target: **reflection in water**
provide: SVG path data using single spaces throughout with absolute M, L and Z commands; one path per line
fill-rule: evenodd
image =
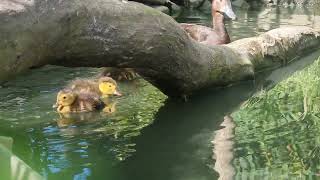
M 85 123 L 91 123 L 95 121 L 99 120 L 102 118 L 108 118 L 108 116 L 116 112 L 116 106 L 118 102 L 118 100 L 110 98 L 104 98 L 103 101 L 105 105 L 105 106 L 101 111 L 101 112 L 96 111 L 94 112 L 89 112 L 69 113 L 59 113 L 59 117 L 61 117 L 57 120 L 57 124 L 60 128 L 63 127 L 74 126 L 79 125 Z
M 43 179 L 38 173 L 34 171 L 27 165 L 22 161 L 14 155 L 12 154 L 10 150 L 5 147 L 1 144 L 0 145 L 0 160 L 1 158 L 0 169 L 1 179 L 5 179 L 22 180 L 30 180 L 28 179 L 37 180 L 41 180 Z
M 214 145 L 214 157 L 212 157 L 216 160 L 214 169 L 219 173 L 219 180 L 232 180 L 234 175 L 235 175 L 235 171 L 233 165 L 232 166 L 233 154 L 233 146 L 234 142 L 233 142 L 232 138 L 234 138 L 234 129 L 235 125 L 231 116 L 225 116 L 221 126 L 225 128 L 223 128 L 214 132 L 216 133 L 212 142 Z
M 0 90 L 1 99 L 0 104 L 0 134 L 10 136 L 15 138 L 14 152 L 36 170 L 49 179 L 58 179 L 63 176 L 65 178 L 76 178 L 85 179 L 88 177 L 101 172 L 108 174 L 112 177 L 110 173 L 113 166 L 131 156 L 135 149 L 135 144 L 131 142 L 132 137 L 139 135 L 142 128 L 150 124 L 154 119 L 154 115 L 159 107 L 161 107 L 166 97 L 161 93 L 144 81 L 138 80 L 131 83 L 121 83 L 120 88 L 124 95 L 123 97 L 115 99 L 110 98 L 104 100 L 106 104 L 104 111 L 100 112 L 60 114 L 56 113 L 51 107 L 54 102 L 58 90 L 65 85 L 66 81 L 72 80 L 76 77 L 83 77 L 82 73 L 93 77 L 98 71 L 97 69 L 83 68 L 78 68 L 72 69 L 49 66 L 38 70 L 34 70 L 29 74 L 7 83 Z M 61 79 L 62 75 L 65 79 Z
M 249 99 L 241 109 L 233 114 L 234 119 L 237 126 L 235 129 L 235 157 L 234 164 L 237 169 L 237 173 L 236 177 L 240 177 L 271 178 L 281 177 L 288 178 L 305 178 L 318 176 L 320 171 L 320 141 L 319 137 L 320 107 L 320 95 L 319 91 L 320 85 L 320 75 L 319 71 L 320 65 L 320 59 L 306 69 L 293 75 L 279 84 L 269 91 L 261 91 L 253 97 Z
M 103 112 L 97 112 L 82 115 L 78 117 L 70 116 L 60 116 L 50 107 L 55 100 L 56 92 L 69 81 L 77 77 L 92 76 L 96 75 L 98 70 L 91 68 L 66 68 L 50 66 L 39 69 L 6 83 L 0 90 L 0 135 L 14 137 L 13 151 L 33 168 L 49 179 L 113 179 L 148 180 L 152 179 L 181 180 L 195 179 L 200 180 L 214 179 L 219 178 L 213 166 L 211 141 L 214 135 L 214 131 L 221 129 L 220 125 L 225 115 L 236 110 L 241 103 L 251 96 L 253 92 L 260 88 L 260 83 L 265 87 L 265 79 L 267 75 L 268 88 L 297 69 L 301 69 L 307 64 L 312 62 L 312 60 L 304 59 L 280 70 L 264 76 L 262 81 L 257 80 L 254 85 L 250 82 L 243 83 L 228 89 L 214 90 L 195 97 L 186 103 L 166 101 L 164 95 L 144 81 L 135 81 L 129 84 L 125 83 L 119 83 L 120 89 L 125 95 Z M 273 106 L 264 105 L 260 107 L 269 109 L 249 118 L 242 113 L 241 119 L 234 115 L 236 125 L 234 141 L 235 157 L 235 177 L 241 177 L 252 172 L 266 172 L 266 168 L 280 169 L 285 172 L 300 172 L 303 168 L 307 173 L 310 169 L 315 173 L 318 160 L 318 140 L 315 135 L 318 131 L 315 126 L 317 115 L 310 113 L 317 109 L 315 97 L 309 89 L 303 97 L 297 93 L 297 101 L 292 102 L 288 99 L 278 102 L 276 98 L 271 102 Z M 275 8 L 268 12 L 254 11 L 236 11 L 240 21 L 226 23 L 233 40 L 262 33 L 270 28 L 274 28 L 288 24 L 285 19 L 291 24 L 306 23 L 316 27 L 318 22 L 309 12 L 286 8 Z M 211 24 L 210 13 L 204 12 L 197 15 L 193 13 L 193 17 L 179 17 L 179 21 L 190 22 L 199 22 L 203 24 Z M 256 118 L 263 116 L 270 117 L 276 116 L 275 120 L 266 122 Z M 281 125 L 294 117 L 301 117 L 300 121 L 288 122 L 289 126 Z M 289 113 L 291 108 L 300 108 L 299 112 Z M 258 99 L 252 98 L 251 102 L 268 102 Z M 282 113 L 278 114 L 276 104 L 282 102 L 278 107 Z M 290 93 L 294 87 L 284 90 Z M 257 111 L 258 106 L 249 113 Z M 273 12 L 277 12 L 277 16 L 272 16 Z M 218 146 L 214 144 L 214 148 L 218 151 Z M 308 154 L 306 149 L 312 149 Z M 283 138 L 288 138 L 287 143 Z M 282 121 L 276 121 L 278 117 Z M 286 95 L 281 98 L 285 99 Z
M 224 115 L 233 110 L 244 100 L 250 96 L 252 88 L 252 83 L 245 83 L 223 91 L 210 90 L 208 92 L 190 99 L 185 103 L 167 101 L 165 105 L 159 109 L 155 120 L 153 124 L 143 129 L 141 135 L 137 136 L 134 141 L 137 145 L 135 154 L 126 160 L 120 167 L 125 175 L 125 179 L 142 180 L 147 180 L 151 179 L 156 180 L 191 180 L 195 179 L 200 180 L 218 179 L 218 174 L 213 170 L 212 153 L 212 145 L 210 142 L 216 129 L 220 129 L 219 125 L 223 119 Z
M 60 118 L 57 121 L 57 123 L 58 127 L 63 128 L 61 127 L 75 126 L 80 125 L 84 123 L 88 123 L 90 121 L 92 122 L 97 120 L 99 114 L 96 112 L 86 112 L 82 113 L 71 113 L 59 114 Z
M 276 179 L 282 176 L 286 178 L 293 175 L 290 173 L 305 174 L 311 169 L 300 171 L 301 169 L 305 169 L 312 164 L 314 168 L 319 166 L 317 153 L 320 149 L 317 145 L 313 147 L 302 145 L 303 146 L 292 145 L 298 136 L 301 142 L 308 143 L 311 136 L 314 141 L 318 141 L 315 134 L 306 130 L 310 127 L 303 124 L 304 130 L 300 130 L 301 123 L 294 124 L 295 127 L 290 123 L 282 125 L 284 120 L 279 120 L 285 118 L 277 115 L 277 109 L 271 108 L 278 105 L 279 100 L 275 97 L 273 101 L 268 101 L 269 97 L 263 97 L 264 101 L 240 111 L 235 114 L 242 117 L 236 116 L 235 150 L 236 156 L 233 162 L 235 166 L 236 179 L 249 179 L 251 176 L 253 179 L 272 178 Z M 262 9 L 259 11 L 249 11 L 235 10 L 239 21 L 229 21 L 225 24 L 233 40 L 258 35 L 272 29 L 289 25 L 304 25 L 320 29 L 320 13 L 319 8 L 302 8 L 290 7 L 286 8 L 277 7 L 273 8 Z M 290 112 L 289 117 L 284 117 L 291 119 L 294 117 L 290 109 L 293 107 L 300 107 L 300 113 L 295 115 L 301 119 L 306 119 L 310 107 L 306 106 L 309 98 L 303 96 L 299 98 L 295 94 L 291 94 L 299 101 L 289 102 L 283 102 L 282 107 L 286 107 Z M 266 88 L 271 88 L 276 82 L 289 75 L 296 69 L 300 69 L 306 65 L 304 59 L 299 62 L 295 62 L 296 67 L 285 67 L 280 71 L 273 72 L 267 79 Z M 211 26 L 210 12 L 204 13 L 194 14 L 190 15 L 186 13 L 177 19 L 181 22 L 190 21 L 194 23 Z M 309 158 L 300 158 L 302 152 L 305 154 L 309 153 Z M 226 171 L 221 171 L 216 169 L 222 179 Z M 291 138 L 290 143 L 284 144 L 286 138 Z M 214 145 L 214 151 L 218 151 L 220 146 Z M 292 89 L 283 89 L 280 91 L 292 92 Z M 318 169 L 313 171 L 315 175 L 320 173 Z M 314 55 L 309 62 L 310 64 L 315 59 Z M 313 87 L 313 91 L 317 91 L 319 87 Z M 305 82 L 309 83 L 311 79 L 304 79 Z M 255 103 L 255 98 L 250 99 Z M 278 144 L 283 144 L 281 149 Z M 222 165 L 216 161 L 216 165 Z M 290 159 L 295 159 L 291 163 Z M 226 164 L 226 166 L 231 166 L 231 164 Z M 219 157 L 224 158 L 223 154 Z M 224 142 L 228 143 L 229 140 Z
M 223 121 L 225 115 L 238 109 L 239 105 L 252 95 L 252 93 L 265 87 L 273 86 L 283 78 L 287 77 L 295 71 L 311 63 L 314 59 L 320 55 L 320 50 L 318 53 L 309 56 L 300 61 L 297 61 L 287 66 L 272 72 L 266 73 L 257 78 L 255 85 L 250 82 L 242 83 L 233 87 L 221 90 L 209 90 L 190 99 L 187 103 L 183 103 L 167 101 L 165 105 L 160 108 L 155 117 L 156 118 L 153 124 L 143 129 L 141 135 L 135 137 L 133 142 L 136 142 L 136 152 L 116 168 L 122 170 L 121 172 L 125 179 L 136 180 L 164 180 L 190 180 L 201 180 L 218 179 L 219 175 L 214 170 L 215 159 L 212 159 L 212 143 L 210 142 L 213 138 L 215 130 L 221 129 L 220 125 Z M 267 78 L 267 83 L 263 80 Z
M 106 97 L 108 98 L 104 98 L 103 101 L 105 105 L 105 106 L 102 111 L 108 114 L 112 114 L 116 112 L 116 106 L 118 102 L 117 99 L 113 98 L 112 98 Z

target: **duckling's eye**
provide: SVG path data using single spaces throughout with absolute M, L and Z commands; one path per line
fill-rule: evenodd
M 113 86 L 109 85 L 110 88 Z
M 68 97 L 64 96 L 63 95 L 63 99 L 66 99 Z

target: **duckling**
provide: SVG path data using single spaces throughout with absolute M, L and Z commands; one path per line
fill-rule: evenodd
M 88 112 L 96 110 L 101 109 L 104 107 L 104 103 L 98 98 L 100 97 L 96 95 L 91 93 L 87 93 L 79 92 L 77 93 L 70 90 L 65 89 L 60 91 L 57 96 L 57 100 L 56 104 L 57 110 L 60 113 L 82 112 Z
M 86 93 L 91 93 L 96 95 L 100 97 L 108 97 L 111 95 L 121 96 L 122 95 L 117 89 L 117 84 L 115 80 L 114 81 L 111 77 L 107 77 L 103 76 L 105 77 L 101 77 L 97 80 L 89 79 L 78 79 L 71 82 L 67 87 L 67 89 L 69 89 L 75 92 Z
M 101 77 L 98 81 L 98 86 L 101 93 L 101 96 L 105 98 L 110 96 L 111 95 L 122 96 L 122 95 L 117 89 L 117 84 L 115 80 L 110 77 Z
M 133 68 L 123 68 L 109 67 L 105 67 L 100 75 L 101 76 L 106 76 L 110 77 L 119 81 L 132 80 L 133 80 L 139 77 L 139 74 L 135 72 Z

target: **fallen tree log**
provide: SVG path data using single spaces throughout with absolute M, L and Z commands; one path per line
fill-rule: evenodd
M 50 64 L 73 67 L 78 66 L 98 67 L 109 66 L 134 68 L 148 80 L 166 94 L 170 96 L 183 96 L 206 87 L 223 85 L 253 77 L 256 69 L 272 66 L 278 62 L 285 62 L 304 52 L 320 45 L 320 33 L 308 27 L 294 27 L 273 30 L 260 36 L 236 41 L 228 45 L 207 47 L 192 40 L 171 17 L 139 3 L 115 0 L 71 0 L 67 1 L 55 0 L 48 1 L 42 0 L 2 0 L 0 4 L 0 79 L 5 80 L 11 76 L 30 68 Z

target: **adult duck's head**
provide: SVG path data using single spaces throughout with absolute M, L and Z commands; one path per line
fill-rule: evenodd
M 222 14 L 225 18 L 228 18 L 234 20 L 236 19 L 236 17 L 235 13 L 234 13 L 232 8 L 231 1 L 229 0 L 213 0 L 212 3 L 212 14 L 218 13 Z
M 102 95 L 102 96 L 106 96 L 113 95 L 119 96 L 123 95 L 117 90 L 117 85 L 116 81 L 109 77 L 101 77 L 98 82 L 99 84 L 99 90 L 101 91 Z

